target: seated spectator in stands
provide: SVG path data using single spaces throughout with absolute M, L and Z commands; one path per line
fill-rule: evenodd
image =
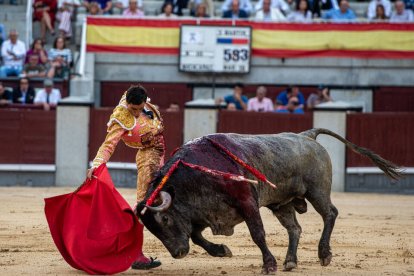
M 290 7 L 288 3 L 287 3 L 283 0 L 271 0 L 270 3 L 270 8 L 273 9 L 277 9 L 277 10 L 282 12 L 284 16 L 285 15 L 288 14 L 290 10 Z M 266 0 L 260 0 L 256 3 L 255 8 L 256 13 L 264 9 L 264 1 Z M 290 1 L 292 0 L 288 0 Z
M 9 31 L 9 39 L 3 42 L 1 49 L 1 53 L 3 60 L 3 66 L 0 67 L 0 77 L 16 76 L 20 75 L 22 70 L 25 58 L 26 50 L 25 44 L 22 41 L 18 40 L 18 33 L 15 29 Z
M 65 41 L 64 37 L 57 37 L 54 42 L 53 48 L 50 49 L 49 54 L 49 59 L 51 63 L 51 67 L 47 75 L 50 78 L 59 78 L 68 79 L 70 74 L 70 68 L 72 60 L 72 54 L 70 49 L 66 48 Z
M 129 0 L 129 4 L 128 8 L 123 11 L 122 15 L 126 17 L 135 18 L 140 18 L 144 17 L 144 12 L 138 8 L 138 1 L 136 0 Z
M 2 44 L 6 39 L 6 33 L 4 25 L 0 23 L 0 48 Z
M 183 9 L 187 9 L 189 0 L 165 0 L 165 1 L 162 7 L 162 12 L 166 13 L 165 12 L 164 9 L 164 5 L 168 3 L 170 3 L 172 6 L 172 13 L 178 16 L 182 16 L 183 14 Z
M 239 10 L 245 11 L 243 12 L 246 13 L 246 17 L 242 17 L 245 18 L 249 17 L 249 16 L 252 12 L 253 14 L 253 7 L 250 1 L 251 0 L 239 0 L 239 6 L 238 4 Z M 222 12 L 223 16 L 225 12 L 228 12 L 232 10 L 234 5 L 233 2 L 235 1 L 231 0 L 225 0 L 221 7 Z
M 60 89 L 57 89 L 53 88 L 53 80 L 51 79 L 45 79 L 44 82 L 44 88 L 38 91 L 34 100 L 35 105 L 36 104 L 43 105 L 44 110 L 48 111 L 52 107 L 56 106 L 61 99 L 61 94 L 59 90 Z
M 412 10 L 414 13 L 414 0 L 404 0 L 405 5 L 405 9 Z
M 349 2 L 346 0 L 341 0 L 340 2 L 339 9 L 332 9 L 323 15 L 323 19 L 327 20 L 331 20 L 335 22 L 351 22 L 356 20 L 356 18 L 355 14 L 349 7 Z
M 88 11 L 89 15 L 99 15 L 103 13 L 101 9 L 99 4 L 96 2 L 91 2 L 88 6 Z
M 370 19 L 370 20 L 375 18 L 377 13 L 377 8 L 380 4 L 384 8 L 384 12 L 385 16 L 389 18 L 391 14 L 392 7 L 391 6 L 391 2 L 388 0 L 371 0 L 368 7 L 367 14 L 367 18 Z
M 171 103 L 169 107 L 166 110 L 166 111 L 171 112 L 176 112 L 180 111 L 180 105 L 179 107 L 178 103 L 174 102 L 172 103 Z
M 263 0 L 262 7 L 262 9 L 261 9 L 256 12 L 255 19 L 267 22 L 276 21 L 286 21 L 286 17 L 283 14 L 279 9 L 280 8 L 272 7 L 271 8 L 271 4 L 272 0 Z
M 41 38 L 44 43 L 46 42 L 46 32 L 48 29 L 50 33 L 53 37 L 55 34 L 54 27 L 54 23 L 56 15 L 57 9 L 57 0 L 34 0 L 33 5 L 33 21 L 40 21 L 41 27 Z
M 331 99 L 329 88 L 322 85 L 319 85 L 317 89 L 317 93 L 312 93 L 309 97 L 307 101 L 307 107 L 310 111 L 311 110 L 318 104 L 332 101 L 332 97 Z
M 412 10 L 405 9 L 405 3 L 401 0 L 397 0 L 395 3 L 395 11 L 393 11 L 390 17 L 390 22 L 399 23 L 409 22 L 413 22 L 414 21 L 414 17 L 413 12 Z
M 165 4 L 164 2 L 162 9 L 163 13 L 159 14 L 158 17 L 163 18 L 177 18 L 177 15 L 176 15 L 172 13 L 173 9 L 173 7 L 172 3 L 168 2 L 166 2 Z
M 190 15 L 196 17 L 197 11 L 199 5 L 202 4 L 204 5 L 206 10 L 205 13 L 209 17 L 214 17 L 215 11 L 214 4 L 213 0 L 190 0 L 189 3 Z
M 207 15 L 207 6 L 203 3 L 201 3 L 197 5 L 196 10 L 194 17 L 199 18 L 208 18 L 210 17 L 208 13 Z
M 44 48 L 42 40 L 39 38 L 38 38 L 33 41 L 31 48 L 27 51 L 25 61 L 25 63 L 26 65 L 29 61 L 30 56 L 34 55 L 38 57 L 38 62 L 43 65 L 46 65 L 48 62 L 48 57 L 47 52 Z
M 373 20 L 380 21 L 388 21 L 389 19 L 390 18 L 386 16 L 384 6 L 382 4 L 378 4 L 376 7 L 376 13 L 374 18 L 373 19 Z
M 2 82 L 0 82 L 0 105 L 6 105 L 12 103 L 12 93 L 3 86 Z
M 117 8 L 121 10 L 121 15 L 125 9 L 126 10 L 129 6 L 129 0 L 118 0 L 112 5 Z M 142 11 L 143 11 L 143 0 L 137 0 L 138 9 Z
M 40 63 L 39 62 L 39 57 L 36 55 L 31 55 L 29 59 L 29 63 L 25 64 L 22 71 L 22 76 L 30 78 L 39 77 L 39 78 L 47 76 L 46 75 L 46 70 L 45 66 Z
M 35 96 L 35 92 L 34 88 L 29 85 L 29 79 L 25 77 L 20 79 L 18 87 L 14 88 L 13 93 L 13 103 L 24 104 L 33 104 Z
M 234 87 L 233 94 L 225 96 L 224 98 L 220 98 L 216 99 L 216 104 L 220 104 L 221 102 L 225 101 L 228 106 L 231 103 L 235 104 L 237 110 L 247 110 L 247 107 L 248 99 L 246 96 L 242 95 L 243 93 L 244 85 L 240 83 L 237 83 Z
M 301 105 L 299 101 L 299 98 L 295 96 L 293 96 L 289 98 L 287 105 L 279 105 L 276 110 L 277 113 L 287 113 L 300 114 L 304 114 L 304 112 L 303 108 L 300 107 Z
M 296 2 L 296 10 L 288 15 L 287 19 L 291 22 L 303 22 L 301 23 L 308 22 L 312 22 L 312 13 L 309 8 L 307 0 L 298 0 L 300 1 Z
M 79 0 L 59 0 L 58 5 L 58 11 L 56 15 L 57 20 L 59 21 L 59 25 L 58 28 L 61 36 L 65 37 L 66 38 L 70 38 L 72 35 L 72 25 L 71 23 L 72 17 L 76 8 L 80 6 L 80 4 Z
M 282 110 L 280 111 L 284 112 L 282 111 L 288 109 L 288 105 L 290 104 L 289 108 L 290 108 L 295 105 L 295 110 L 298 109 L 298 113 L 303 112 L 305 101 L 303 94 L 300 92 L 298 87 L 296 86 L 290 86 L 285 90 L 280 93 L 279 94 L 276 99 L 276 111 Z M 296 98 L 291 102 L 290 103 L 290 98 Z M 298 104 L 297 105 L 294 103 L 298 102 Z
M 314 18 L 320 18 L 322 14 L 324 14 L 332 9 L 339 9 L 339 6 L 337 0 L 314 0 L 308 2 L 311 3 L 313 2 L 313 4 L 310 4 L 310 7 Z
M 87 8 L 89 13 L 94 15 L 97 14 L 104 14 L 108 15 L 111 14 L 112 4 L 112 0 L 86 0 L 81 4 Z M 94 3 L 97 3 L 99 7 L 99 11 L 98 13 L 94 13 L 98 11 L 96 11 L 96 4 L 93 4 Z M 91 11 L 91 8 L 93 9 L 93 11 Z M 94 5 L 91 7 L 92 4 Z
M 270 112 L 274 110 L 273 104 L 270 98 L 265 97 L 267 92 L 267 88 L 263 86 L 259 86 L 256 91 L 256 97 L 252 98 L 248 100 L 247 109 L 247 111 L 266 112 Z
M 235 19 L 244 19 L 248 18 L 248 13 L 244 10 L 240 8 L 240 4 L 239 0 L 232 0 L 232 2 L 231 9 L 224 12 L 222 17 L 224 18 Z

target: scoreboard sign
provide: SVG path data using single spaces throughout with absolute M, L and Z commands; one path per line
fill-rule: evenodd
M 180 53 L 179 70 L 185 72 L 208 72 L 231 73 L 248 73 L 250 69 L 251 43 L 251 27 L 221 26 L 182 25 L 180 31 Z

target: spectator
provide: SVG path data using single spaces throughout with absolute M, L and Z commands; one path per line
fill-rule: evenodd
M 285 15 L 289 13 L 290 9 L 289 5 L 283 0 L 271 0 L 270 3 L 270 8 L 272 9 L 276 9 L 279 11 L 283 12 L 284 14 Z M 264 9 L 264 0 L 259 0 L 255 6 L 255 9 L 256 13 Z
M 323 11 L 325 13 L 332 9 L 339 9 L 339 6 L 337 0 L 315 0 L 308 2 L 311 3 L 313 2 L 314 3 L 310 5 L 314 18 L 320 18 L 321 16 L 321 11 Z
M 161 18 L 177 18 L 177 15 L 173 14 L 172 11 L 173 11 L 173 7 L 172 3 L 168 2 L 166 2 L 165 4 L 164 2 L 162 9 L 162 11 L 164 12 L 157 16 Z
M 19 76 L 22 70 L 25 58 L 26 50 L 25 44 L 22 41 L 18 40 L 18 32 L 15 30 L 10 30 L 9 35 L 9 39 L 3 42 L 1 49 L 1 53 L 3 60 L 4 65 L 0 69 L 0 77 Z
M 414 18 L 413 11 L 411 10 L 405 9 L 405 5 L 403 1 L 401 0 L 397 0 L 395 3 L 395 11 L 393 11 L 390 18 L 390 22 L 398 23 L 409 22 L 413 22 Z
M 283 106 L 278 106 L 276 110 L 277 113 L 287 113 L 300 114 L 304 114 L 303 108 L 298 107 L 301 105 L 297 96 L 293 96 L 289 98 L 287 105 Z
M 172 6 L 172 13 L 178 16 L 182 16 L 183 14 L 182 10 L 185 9 L 187 9 L 188 5 L 188 0 L 166 0 L 163 5 L 163 8 L 165 4 L 170 3 Z M 164 12 L 164 10 L 162 7 L 162 11 Z
M 349 2 L 346 0 L 341 0 L 340 3 L 339 9 L 332 9 L 328 11 L 328 12 L 324 14 L 323 19 L 327 20 L 331 20 L 335 22 L 351 22 L 356 20 L 356 18 L 355 14 L 349 7 Z
M 134 18 L 140 18 L 144 17 L 144 12 L 138 8 L 138 1 L 136 0 L 129 0 L 129 4 L 128 8 L 124 10 L 122 14 L 127 17 Z
M 263 0 L 262 5 L 262 9 L 261 9 L 256 12 L 255 19 L 267 22 L 276 21 L 286 21 L 286 18 L 280 10 L 276 7 L 271 7 L 271 0 Z
M 75 9 L 80 6 L 80 4 L 79 0 L 59 0 L 58 5 L 58 12 L 56 16 L 57 20 L 59 21 L 59 25 L 58 28 L 60 32 L 60 35 L 66 38 L 70 38 L 72 35 L 72 27 L 71 20 Z
M 58 78 L 68 79 L 70 74 L 70 67 L 72 60 L 72 55 L 70 49 L 66 48 L 65 41 L 64 37 L 57 37 L 54 42 L 53 47 L 49 52 L 49 59 L 51 63 L 51 67 L 48 73 L 48 77 L 51 78 L 57 77 Z
M 296 10 L 290 14 L 288 15 L 287 20 L 291 22 L 312 22 L 312 13 L 309 9 L 308 2 L 307 0 L 298 0 L 300 1 L 296 2 Z
M 56 106 L 60 100 L 61 98 L 61 94 L 59 90 L 54 88 L 53 87 L 53 80 L 51 79 L 45 79 L 44 82 L 44 88 L 38 91 L 34 100 L 35 105 L 36 104 L 43 105 L 44 110 L 48 111 L 52 107 Z
M 216 104 L 220 104 L 221 102 L 225 101 L 227 105 L 231 104 L 231 103 L 235 104 L 237 110 L 247 110 L 247 107 L 248 99 L 246 96 L 242 95 L 243 91 L 244 85 L 240 83 L 237 83 L 234 87 L 234 91 L 232 95 L 227 95 L 223 100 L 223 98 L 219 98 L 216 100 Z
M 317 93 L 312 93 L 309 97 L 307 101 L 307 107 L 310 111 L 311 110 L 317 105 L 321 103 L 332 101 L 332 97 L 331 99 L 329 88 L 325 87 L 322 85 L 320 85 L 317 89 Z
M 6 105 L 12 103 L 12 93 L 8 90 L 6 90 L 1 81 L 0 84 L 0 105 Z
M 196 10 L 194 17 L 199 18 L 208 18 L 210 17 L 208 13 L 207 15 L 207 7 L 205 3 L 201 3 L 197 5 Z
M 305 104 L 305 100 L 303 94 L 298 90 L 300 89 L 296 86 L 290 86 L 292 87 L 288 87 L 285 91 L 283 91 L 277 96 L 276 101 L 276 111 L 280 111 L 289 110 L 293 105 L 295 110 L 297 109 L 299 113 L 303 113 L 304 106 Z M 296 98 L 291 101 L 289 100 L 292 98 Z M 298 104 L 295 103 L 297 102 Z
M 6 33 L 4 25 L 0 23 L 0 48 L 2 44 L 6 39 Z
M 100 7 L 100 5 L 96 2 L 91 2 L 88 6 L 88 11 L 90 15 L 99 15 L 103 13 Z
M 237 1 L 237 10 L 244 11 L 241 13 L 243 13 L 245 17 L 240 17 L 243 18 L 248 18 L 251 13 L 252 13 L 253 9 L 252 5 L 250 1 L 251 0 L 241 0 Z M 221 8 L 222 12 L 224 18 L 232 18 L 230 17 L 224 17 L 225 12 L 226 13 L 228 13 L 232 14 L 231 12 L 234 8 L 235 7 L 234 0 L 225 0 L 225 2 L 223 3 Z
M 13 92 L 13 103 L 24 104 L 33 104 L 35 96 L 35 90 L 29 84 L 29 79 L 25 77 L 22 77 L 19 82 L 19 86 L 14 89 Z
M 40 64 L 45 65 L 48 63 L 48 58 L 46 50 L 44 48 L 42 40 L 40 38 L 36 38 L 32 44 L 31 49 L 28 50 L 26 54 L 25 63 L 25 64 L 30 62 L 29 61 L 30 56 L 34 55 L 38 57 L 39 58 L 38 61 Z
M 374 18 L 372 19 L 379 21 L 387 21 L 390 19 L 386 16 L 384 6 L 382 4 L 378 4 L 376 7 L 376 13 Z
M 269 112 L 273 111 L 273 104 L 270 98 L 265 97 L 267 92 L 267 88 L 263 86 L 259 86 L 257 89 L 256 93 L 256 97 L 252 98 L 248 100 L 247 111 L 265 112 Z
M 29 63 L 25 64 L 25 66 L 23 68 L 22 75 L 25 77 L 31 78 L 36 77 L 45 77 L 46 75 L 46 69 L 39 61 L 39 57 L 36 55 L 31 55 L 29 59 Z
M 404 0 L 405 6 L 406 9 L 411 10 L 414 12 L 414 0 Z
M 392 7 L 391 6 L 391 2 L 388 0 L 371 0 L 368 7 L 367 14 L 367 18 L 370 19 L 374 19 L 376 15 L 376 11 L 378 6 L 380 5 L 384 8 L 385 14 L 385 16 L 389 18 L 391 14 Z
M 129 7 L 129 0 L 119 0 L 113 4 L 117 8 L 121 10 L 121 13 Z M 141 0 L 137 0 L 137 5 L 139 10 L 143 11 L 143 1 Z
M 240 8 L 240 4 L 239 0 L 232 0 L 232 2 L 231 9 L 224 12 L 223 14 L 223 18 L 238 19 L 244 19 L 248 18 L 248 13 L 244 10 Z
M 33 5 L 33 20 L 36 21 L 40 21 L 41 25 L 41 38 L 44 43 L 46 42 L 46 31 L 49 30 L 51 35 L 54 36 L 55 34 L 54 27 L 54 23 L 56 15 L 57 9 L 57 0 L 34 0 Z
M 180 107 L 179 107 L 178 103 L 174 102 L 172 103 L 171 103 L 169 107 L 165 110 L 168 112 L 176 112 L 180 111 Z
M 105 15 L 111 14 L 112 4 L 112 0 L 86 0 L 81 4 L 84 6 L 88 9 L 89 13 L 94 15 L 97 14 L 102 14 L 100 13 L 107 14 Z M 97 3 L 99 7 L 98 12 L 95 10 L 97 9 L 96 5 Z M 91 7 L 93 10 L 91 13 Z
M 214 4 L 213 0 L 190 0 L 189 3 L 190 15 L 195 16 L 196 16 L 198 7 L 201 3 L 202 4 L 204 5 L 206 10 L 205 13 L 209 17 L 214 17 L 215 11 Z

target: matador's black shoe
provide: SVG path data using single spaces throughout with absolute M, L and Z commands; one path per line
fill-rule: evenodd
M 146 262 L 135 261 L 132 265 L 131 268 L 133 269 L 142 270 L 146 270 L 158 267 L 161 265 L 161 262 L 157 260 L 150 257 L 150 261 Z

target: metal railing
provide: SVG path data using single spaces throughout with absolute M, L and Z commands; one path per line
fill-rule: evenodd
M 25 40 L 27 49 L 29 49 L 31 44 L 33 40 L 33 32 L 32 15 L 33 11 L 32 10 L 32 2 L 31 0 L 27 0 L 26 11 L 26 29 Z
M 82 24 L 81 42 L 80 53 L 79 70 L 78 72 L 80 76 L 84 76 L 85 72 L 86 46 L 86 33 L 87 23 L 87 19 L 86 17 L 82 20 L 84 20 Z

